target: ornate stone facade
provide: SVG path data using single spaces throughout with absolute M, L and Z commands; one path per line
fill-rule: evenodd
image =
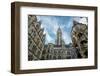
M 71 32 L 72 36 L 71 34 L 72 39 L 73 47 L 77 48 L 79 51 L 78 51 L 80 55 L 81 58 L 87 58 L 88 56 L 88 28 L 86 24 L 79 23 L 75 21 L 73 22 L 72 33 Z
M 45 34 L 43 34 L 44 29 L 42 28 L 41 28 L 40 24 L 41 26 L 41 22 L 37 21 L 37 20 L 36 16 L 32 15 L 29 15 L 28 18 L 28 58 L 29 62 L 31 60 L 40 60 L 42 56 L 42 53 L 44 49 L 45 38 Z
M 49 60 L 64 59 L 70 59 L 83 58 L 87 58 L 88 56 L 88 44 L 87 46 L 88 40 L 88 28 L 86 24 L 79 23 L 75 21 L 73 21 L 73 26 L 71 32 L 72 43 L 68 44 L 65 44 L 62 34 L 63 33 L 60 27 L 58 28 L 55 41 L 54 45 L 53 43 L 51 43 L 45 44 L 45 36 L 47 35 L 43 34 L 44 30 L 40 25 L 41 25 L 41 22 L 36 19 L 38 18 L 34 15 L 29 15 L 28 18 L 28 59 L 29 61 L 36 60 Z

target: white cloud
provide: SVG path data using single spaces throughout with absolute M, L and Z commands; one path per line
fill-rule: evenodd
M 67 32 L 63 30 L 62 31 L 62 35 L 65 42 L 67 44 L 71 43 L 71 37 L 70 39 L 71 35 L 70 37 Z
M 47 44 L 48 43 L 54 43 L 54 38 L 51 37 L 49 33 L 48 33 L 46 29 L 45 28 L 46 39 L 45 43 Z
M 86 18 L 81 18 L 79 22 L 87 25 L 88 23 Z
M 60 26 L 61 30 L 62 28 L 62 34 L 64 35 L 62 35 L 64 39 L 65 43 L 70 43 L 71 41 L 70 37 L 66 31 L 64 31 L 64 28 L 67 27 L 67 28 L 70 27 L 71 23 L 70 21 L 69 23 L 65 25 L 63 25 L 59 24 L 61 25 L 57 24 L 59 23 L 57 19 L 55 18 L 50 17 L 49 15 L 49 17 L 47 16 L 43 17 L 45 16 L 37 16 L 39 21 L 43 20 L 42 21 L 41 27 L 44 27 L 44 32 L 46 35 L 46 44 L 49 43 L 55 43 L 55 39 L 56 37 L 58 27 Z M 55 37 L 52 37 L 50 34 L 52 33 L 54 36 L 55 34 Z
M 88 24 L 87 17 L 80 17 L 82 18 L 78 17 L 74 17 L 73 20 L 78 21 L 76 22 L 82 23 L 87 25 Z

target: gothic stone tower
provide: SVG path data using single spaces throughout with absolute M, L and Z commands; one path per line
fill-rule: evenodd
M 55 37 L 57 37 L 55 41 L 55 44 L 51 43 L 47 43 L 49 44 L 46 46 L 45 45 L 45 49 L 42 54 L 44 54 L 42 56 L 42 60 L 51 60 L 56 59 L 54 60 L 59 59 L 72 59 L 77 58 L 76 50 L 71 47 L 67 47 L 67 43 L 66 45 L 65 43 L 62 36 L 63 36 L 62 32 L 63 33 L 60 27 L 57 29 L 57 36 Z
M 62 32 L 60 26 L 57 31 L 57 44 L 55 45 L 62 45 Z

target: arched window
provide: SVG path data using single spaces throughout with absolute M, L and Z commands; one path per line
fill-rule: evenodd
M 47 55 L 47 59 L 49 59 L 49 55 Z
M 53 59 L 56 59 L 56 56 L 54 56 Z
M 51 59 L 51 55 L 49 55 L 49 59 Z
M 58 59 L 61 59 L 61 56 L 58 56 Z

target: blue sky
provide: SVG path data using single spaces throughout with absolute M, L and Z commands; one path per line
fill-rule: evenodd
M 42 16 L 37 16 L 38 21 L 41 21 L 41 28 L 44 28 L 44 32 L 46 35 L 46 43 L 45 41 L 46 44 L 51 43 L 55 43 L 56 37 L 56 35 L 58 27 L 60 27 L 62 31 L 62 36 L 66 44 L 68 44 L 72 42 L 71 40 L 71 36 L 70 32 L 71 34 L 71 29 L 73 25 L 73 17 L 71 16 L 44 16 L 40 15 Z M 77 18 L 76 20 L 78 20 Z

